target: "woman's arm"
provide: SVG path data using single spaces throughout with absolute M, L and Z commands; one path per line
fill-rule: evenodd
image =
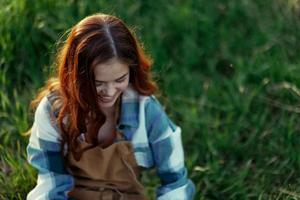
M 146 107 L 146 120 L 148 135 L 154 158 L 156 167 L 157 169 L 157 173 L 161 180 L 161 186 L 156 190 L 158 200 L 189 200 L 193 199 L 195 191 L 195 187 L 193 183 L 187 176 L 187 170 L 184 164 L 184 155 L 181 137 L 181 128 L 177 126 L 169 119 L 164 110 L 160 104 L 153 95 Z
M 46 97 L 44 97 L 37 108 L 29 142 L 27 149 L 27 154 L 29 163 L 38 170 L 38 175 L 37 184 L 33 190 L 31 190 L 27 197 L 27 200 L 38 200 L 61 199 L 68 199 L 67 193 L 70 191 L 73 186 L 73 177 L 69 175 L 64 166 L 63 158 L 61 153 L 60 138 L 61 138 L 57 130 L 55 127 L 50 114 L 51 107 L 50 103 Z

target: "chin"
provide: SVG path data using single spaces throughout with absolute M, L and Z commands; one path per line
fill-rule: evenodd
M 115 103 L 115 101 L 110 103 L 105 103 L 101 102 L 99 103 L 100 107 L 104 108 L 108 108 L 113 106 Z
M 116 97 L 113 101 L 109 102 L 101 102 L 101 101 L 100 99 L 99 105 L 100 107 L 105 108 L 109 108 L 115 105 L 116 101 Z
M 110 102 L 105 102 L 101 101 L 101 98 L 100 101 L 98 103 L 101 108 L 109 108 L 114 106 L 117 100 L 120 96 L 121 92 L 119 92 L 119 93 L 115 95 L 114 99 Z

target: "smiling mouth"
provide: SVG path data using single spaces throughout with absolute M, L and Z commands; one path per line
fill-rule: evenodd
M 111 102 L 113 100 L 111 99 L 101 99 L 102 102 Z
M 99 97 L 99 100 L 102 102 L 107 103 L 111 102 L 114 98 L 112 97 L 108 98 L 104 97 Z

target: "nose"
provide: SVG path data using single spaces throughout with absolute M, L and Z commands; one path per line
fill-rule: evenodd
M 105 87 L 104 85 L 101 91 L 101 93 L 105 96 L 111 97 L 114 96 L 116 90 L 113 84 L 111 83 L 107 83 L 106 85 L 105 83 Z

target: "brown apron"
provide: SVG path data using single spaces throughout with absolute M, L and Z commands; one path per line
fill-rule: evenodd
M 72 175 L 73 174 L 75 183 L 73 190 L 69 192 L 69 196 L 79 200 L 85 199 L 92 200 L 145 200 L 147 199 L 144 193 L 144 188 L 140 181 L 141 169 L 137 164 L 131 143 L 125 140 L 116 142 L 104 149 L 99 146 L 86 150 L 79 161 L 76 161 L 70 152 L 67 157 L 68 161 L 68 169 Z M 79 144 L 83 147 L 91 145 L 83 141 Z M 120 137 L 119 133 L 118 137 Z

